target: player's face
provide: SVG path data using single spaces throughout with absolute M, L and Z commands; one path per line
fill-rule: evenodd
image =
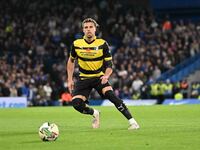
M 86 22 L 85 24 L 84 22 L 83 29 L 84 34 L 87 38 L 91 38 L 95 36 L 96 28 L 93 22 Z

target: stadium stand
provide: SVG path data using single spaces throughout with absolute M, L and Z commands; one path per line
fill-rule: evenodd
M 182 90 L 180 86 L 182 80 L 189 75 L 189 72 L 193 72 L 198 69 L 199 63 L 194 66 L 190 65 L 182 70 L 183 63 L 191 64 L 191 61 L 199 55 L 200 51 L 200 24 L 189 21 L 181 20 L 171 21 L 169 17 L 162 20 L 156 18 L 152 10 L 134 7 L 130 7 L 128 1 L 104 1 L 106 0 L 97 1 L 85 0 L 83 4 L 76 0 L 72 1 L 66 0 L 57 1 L 51 0 L 47 1 L 39 0 L 22 1 L 10 0 L 2 0 L 0 3 L 0 96 L 4 97 L 11 96 L 23 96 L 27 97 L 30 105 L 54 105 L 56 101 L 60 99 L 62 94 L 66 91 L 67 84 L 66 81 L 66 71 L 65 67 L 71 43 L 75 39 L 81 37 L 81 20 L 86 17 L 93 17 L 101 25 L 97 35 L 104 38 L 109 42 L 112 52 L 114 60 L 114 72 L 110 81 L 114 88 L 117 95 L 122 98 L 135 99 L 145 99 L 161 97 L 167 93 L 169 98 L 173 98 L 174 94 L 178 91 Z M 199 81 L 192 84 L 191 92 L 185 96 L 199 96 Z M 100 99 L 99 95 L 93 91 L 91 99 Z M 166 27 L 166 20 L 171 25 Z M 169 83 L 173 87 L 166 88 Z M 168 73 L 173 71 L 173 74 Z

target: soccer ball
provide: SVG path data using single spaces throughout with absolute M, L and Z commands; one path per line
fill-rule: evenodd
M 42 124 L 39 129 L 39 137 L 40 137 L 42 141 L 54 141 L 58 138 L 59 134 L 59 130 L 57 125 L 54 123 L 52 123 L 46 122 Z

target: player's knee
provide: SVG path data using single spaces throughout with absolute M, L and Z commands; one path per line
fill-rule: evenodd
M 72 105 L 74 108 L 75 109 L 80 112 L 83 113 L 83 112 L 85 105 L 84 101 L 83 100 L 79 98 L 76 98 L 72 100 Z
M 112 91 L 113 90 L 111 86 L 106 86 L 108 87 L 104 87 L 102 90 L 102 94 L 103 92 L 104 96 L 107 91 Z
M 113 91 L 111 90 L 107 90 L 109 91 L 105 91 L 105 95 L 104 93 L 105 97 L 109 99 L 109 98 L 114 96 L 115 95 Z
M 111 90 L 105 92 L 105 97 L 108 99 L 113 103 L 114 103 L 114 104 L 116 107 L 123 103 L 123 101 L 115 95 L 115 93 Z
M 75 98 L 73 99 L 72 100 L 72 106 L 79 106 L 82 102 L 83 100 L 79 98 Z

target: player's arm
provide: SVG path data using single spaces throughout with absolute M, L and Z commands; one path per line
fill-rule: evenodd
M 70 93 L 71 93 L 74 88 L 73 73 L 74 75 L 75 61 L 76 54 L 75 51 L 74 46 L 73 44 L 71 51 L 70 56 L 67 63 L 67 74 L 68 76 L 67 83 Z
M 107 82 L 108 82 L 108 80 L 113 71 L 112 66 L 112 57 L 109 50 L 108 44 L 105 42 L 104 46 L 104 50 L 103 50 L 104 52 L 103 56 L 104 54 L 104 63 L 106 68 L 104 76 L 101 77 L 102 81 L 101 83 L 104 84 Z
M 113 71 L 112 68 L 106 68 L 104 76 L 101 77 L 102 81 L 101 83 L 104 84 L 108 82 L 109 78 Z
M 68 80 L 73 80 L 73 76 L 75 64 L 75 60 L 70 57 L 68 60 L 67 67 Z

